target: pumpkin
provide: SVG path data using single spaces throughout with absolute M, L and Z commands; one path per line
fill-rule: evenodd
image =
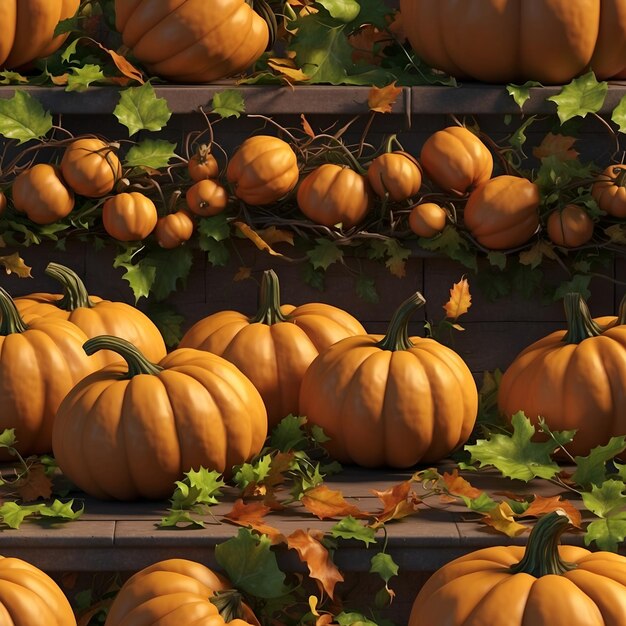
M 570 526 L 570 520 L 561 510 L 542 516 L 532 530 L 526 546 L 493 546 L 469 553 L 446 564 L 431 577 L 422 588 L 414 601 L 407 626 L 433 625 L 462 626 L 621 626 L 626 612 L 626 558 L 611 552 L 592 552 L 577 546 L 559 545 L 560 536 Z
M 600 80 L 621 74 L 626 67 L 626 4 L 621 0 L 532 0 L 465 0 L 401 0 L 400 4 L 405 32 L 413 48 L 428 64 L 459 78 L 472 78 L 491 83 L 522 83 L 531 79 L 546 84 L 564 84 L 591 67 Z
M 477 242 L 486 248 L 496 250 L 515 248 L 527 242 L 537 230 L 539 226 L 539 210 L 540 196 L 538 187 L 526 178 L 507 175 L 501 175 L 489 180 L 478 187 L 470 194 L 464 210 L 464 223 Z
M 80 0 L 1 0 L 0 5 L 0 24 L 2 24 L 2 36 L 0 40 L 0 69 L 14 69 L 28 64 L 37 58 L 45 58 L 57 50 L 67 38 L 67 34 L 54 37 L 54 31 L 59 21 L 72 17 L 78 9 Z
M 246 139 L 232 156 L 227 166 L 226 175 L 228 182 L 233 185 L 235 195 L 240 199 L 253 206 L 267 205 L 277 201 L 294 189 L 299 180 L 299 172 L 296 154 L 288 143 L 276 137 L 263 135 L 258 135 Z
M 221 311 L 199 321 L 189 329 L 180 342 L 180 347 L 195 348 L 218 354 L 234 364 L 251 380 L 259 391 L 267 408 L 270 428 L 289 414 L 298 414 L 300 384 L 306 370 L 318 353 L 344 337 L 366 333 L 361 324 L 347 312 L 332 306 L 320 303 L 309 303 L 297 307 L 280 304 L 279 283 L 277 275 L 272 269 L 263 273 L 257 313 L 252 318 L 235 311 Z
M 560 210 L 553 211 L 549 216 L 547 222 L 547 231 L 549 239 L 556 245 L 568 248 L 573 248 L 584 245 L 592 238 L 594 229 L 593 221 L 583 207 L 573 204 L 568 204 Z
M 174 0 L 115 0 L 116 26 L 122 37 L 124 45 L 131 49 L 133 56 L 146 66 L 152 74 L 177 82 L 194 83 L 208 83 L 242 72 L 257 60 L 269 44 L 270 34 L 267 22 L 250 7 L 252 3 L 245 0 Z M 259 0 L 255 0 L 254 5 L 260 10 L 267 10 L 267 5 Z M 264 13 L 268 19 L 272 16 Z
M 369 335 L 350 337 L 338 342 L 322 353 L 312 362 L 303 379 L 300 394 L 300 414 L 306 416 L 310 424 L 321 426 L 330 439 L 325 445 L 331 456 L 342 463 L 352 463 L 371 468 L 385 466 L 408 468 L 419 462 L 439 461 L 467 440 L 476 420 L 478 400 L 476 385 L 468 367 L 454 351 L 429 338 L 409 337 L 408 330 L 409 317 L 426 302 L 418 291 L 400 306 L 392 318 L 386 335 Z
M 607 167 L 597 181 L 592 185 L 592 195 L 598 204 L 599 208 L 611 216 L 619 218 L 626 218 L 626 165 L 619 164 Z
M 217 161 L 210 151 L 210 146 L 202 145 L 188 161 L 188 171 L 191 178 L 195 183 L 206 179 L 213 179 L 219 177 L 219 166 Z
M 6 211 L 7 205 L 7 199 L 5 194 L 1 191 L 0 192 L 0 216 Z
M 311 171 L 300 184 L 297 194 L 297 204 L 303 214 L 315 223 L 330 227 L 341 224 L 344 229 L 352 228 L 363 221 L 370 209 L 371 203 L 371 195 L 368 185 L 367 178 L 347 167 L 334 164 L 324 164 Z
M 60 167 L 64 180 L 76 194 L 91 198 L 99 198 L 111 192 L 115 184 L 122 176 L 122 169 L 118 158 L 110 145 L 96 138 L 84 138 L 73 141 L 65 150 Z
M 36 318 L 65 319 L 80 328 L 88 338 L 104 334 L 111 334 L 127 340 L 135 345 L 151 360 L 159 360 L 165 356 L 166 348 L 160 332 L 151 320 L 143 313 L 134 307 L 122 302 L 113 302 L 88 294 L 86 287 L 78 275 L 69 268 L 56 263 L 49 263 L 44 273 L 61 285 L 62 294 L 36 293 L 14 299 L 15 304 L 24 320 L 28 323 Z M 103 364 L 119 360 L 119 356 L 113 352 L 101 352 L 99 356 Z
M 223 626 L 228 623 L 233 626 L 258 625 L 258 621 L 249 607 L 241 602 L 241 596 L 230 588 L 230 583 L 225 578 L 199 563 L 183 559 L 168 559 L 154 564 L 136 573 L 124 584 L 114 600 L 108 613 L 105 626 L 128 626 L 139 623 L 154 626 L 165 626 L 175 624 L 182 626 L 194 624 L 198 626 Z
M 193 234 L 194 224 L 189 215 L 184 211 L 178 211 L 167 215 L 158 219 L 154 232 L 157 241 L 160 247 L 167 249 L 172 249 L 178 247 L 189 240 Z
M 0 557 L 0 623 L 7 626 L 76 626 L 76 620 L 72 609 L 67 599 L 57 584 L 45 573 L 29 563 L 18 558 Z
M 25 170 L 15 178 L 12 189 L 13 201 L 16 210 L 24 212 L 31 221 L 37 224 L 44 225 L 53 223 L 67 216 L 72 210 L 74 206 L 74 197 L 72 191 L 67 188 L 60 176 L 58 168 L 51 165 L 42 163 Z
M 228 203 L 228 195 L 226 189 L 215 181 L 206 179 L 198 181 L 187 190 L 186 195 L 186 202 L 189 209 L 193 214 L 204 217 L 216 215 L 224 210 Z
M 422 183 L 421 171 L 417 162 L 410 154 L 401 151 L 385 153 L 375 158 L 369 166 L 367 172 L 368 181 L 376 194 L 383 199 L 388 195 L 391 200 L 399 202 L 409 199 L 419 191 Z
M 420 237 L 431 238 L 444 230 L 447 218 L 447 214 L 444 208 L 434 203 L 421 203 L 413 207 L 409 215 L 409 226 L 412 232 Z
M 566 446 L 572 455 L 586 455 L 593 447 L 606 444 L 612 436 L 626 435 L 626 396 L 622 391 L 626 384 L 626 302 L 622 302 L 619 317 L 593 320 L 583 299 L 578 293 L 566 294 L 564 301 L 567 329 L 556 331 L 528 346 L 515 358 L 503 375 L 498 394 L 498 407 L 508 419 L 521 410 L 536 424 L 541 415 L 552 430 L 578 429 L 575 440 Z
M 111 237 L 120 241 L 138 241 L 146 238 L 153 231 L 158 219 L 157 209 L 151 199 L 139 192 L 119 193 L 107 199 L 104 204 L 102 215 L 104 228 Z
M 451 126 L 438 131 L 428 137 L 423 146 L 420 155 L 421 164 L 428 177 L 442 189 L 446 191 L 461 194 L 489 180 L 493 170 L 493 158 L 490 151 L 476 135 L 464 127 L 458 126 Z
M 54 455 L 64 474 L 87 494 L 104 499 L 132 500 L 138 498 L 163 499 L 171 495 L 175 481 L 182 479 L 185 472 L 202 467 L 229 475 L 232 466 L 248 461 L 262 449 L 267 432 L 267 414 L 260 395 L 249 380 L 232 364 L 213 354 L 191 349 L 176 349 L 156 364 L 148 361 L 136 347 L 124 340 L 108 335 L 89 339 L 83 347 L 89 356 L 100 350 L 112 350 L 125 360 L 113 363 L 81 380 L 67 395 L 57 412 L 52 439 Z
M 102 365 L 100 357 L 88 358 L 82 350 L 82 345 L 88 337 L 75 325 L 65 320 L 48 318 L 33 319 L 26 325 L 10 296 L 4 289 L 0 288 L 0 399 L 0 431 L 14 427 L 17 440 L 16 448 L 23 456 L 48 453 L 52 450 L 51 435 L 55 414 L 64 397 L 77 382 Z M 8 459 L 7 455 L 2 455 L 3 461 Z

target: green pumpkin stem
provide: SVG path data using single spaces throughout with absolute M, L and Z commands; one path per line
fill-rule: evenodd
M 414 312 L 423 306 L 426 301 L 420 292 L 417 292 L 401 304 L 394 314 L 385 336 L 377 345 L 383 350 L 396 351 L 407 350 L 414 346 L 409 337 L 408 328 L 409 321 Z
M 280 310 L 280 289 L 278 277 L 273 270 L 268 270 L 263 273 L 259 294 L 259 306 L 256 315 L 250 319 L 250 323 L 261 323 L 271 325 L 280 322 L 285 322 L 287 319 Z
M 29 328 L 23 320 L 13 300 L 8 292 L 0 286 L 0 336 L 5 336 L 25 332 Z
M 526 573 L 537 578 L 547 575 L 561 575 L 576 568 L 576 564 L 570 563 L 562 560 L 558 550 L 561 535 L 567 530 L 571 523 L 570 519 L 563 511 L 557 510 L 541 517 L 533 529 L 529 537 L 523 558 L 516 564 L 511 566 L 509 571 L 514 574 L 519 573 Z
M 612 170 L 615 175 L 614 184 L 621 187 L 626 187 L 626 168 L 620 167 L 616 167 Z
M 242 601 L 242 597 L 241 593 L 234 589 L 218 591 L 213 596 L 208 599 L 218 610 L 221 616 L 227 624 L 235 619 L 245 619 Z
M 135 376 L 143 374 L 148 375 L 158 375 L 163 369 L 162 367 L 149 361 L 133 344 L 123 339 L 108 335 L 101 335 L 88 340 L 83 346 L 85 353 L 90 356 L 101 350 L 109 350 L 115 352 L 125 360 L 128 365 L 128 372 L 122 377 L 129 380 Z
M 602 333 L 602 329 L 593 319 L 587 305 L 582 296 L 578 293 L 567 293 L 564 299 L 564 306 L 568 329 L 562 341 L 569 344 L 579 344 L 585 339 L 598 336 Z
M 79 308 L 92 308 L 94 305 L 91 301 L 85 285 L 77 274 L 71 269 L 59 264 L 53 262 L 48 264 L 45 270 L 45 274 L 61 284 L 63 292 L 63 297 L 54 305 L 65 311 L 73 311 Z
M 385 153 L 390 153 L 394 151 L 394 144 L 400 151 L 404 152 L 404 148 L 397 138 L 397 134 L 390 135 L 385 144 Z

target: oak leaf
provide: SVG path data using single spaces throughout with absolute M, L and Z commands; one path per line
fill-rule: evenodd
M 341 517 L 345 517 L 350 515 L 356 518 L 361 518 L 368 517 L 369 514 L 363 511 L 357 506 L 346 501 L 341 491 L 330 489 L 323 485 L 306 490 L 301 500 L 304 507 L 320 519 L 327 519 Z
M 402 92 L 402 88 L 396 87 L 395 81 L 382 89 L 375 86 L 371 87 L 368 97 L 369 110 L 382 113 L 390 113 L 394 104 L 399 96 Z
M 272 509 L 261 502 L 244 503 L 242 499 L 238 499 L 230 512 L 224 515 L 225 519 L 237 525 L 251 528 L 259 533 L 267 535 L 270 539 L 272 544 L 277 544 L 285 541 L 285 537 L 279 530 L 265 522 L 263 518 Z
M 462 278 L 459 282 L 455 283 L 450 290 L 450 300 L 442 306 L 446 312 L 446 317 L 450 319 L 455 320 L 462 315 L 467 313 L 472 304 L 468 280 L 466 278 Z

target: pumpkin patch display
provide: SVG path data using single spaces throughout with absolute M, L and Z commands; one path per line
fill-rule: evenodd
M 145 239 L 155 228 L 158 218 L 156 207 L 150 198 L 139 192 L 119 193 L 107 199 L 103 206 L 102 218 L 105 230 L 113 238 L 123 242 L 139 241 Z
M 574 441 L 566 446 L 572 455 L 587 455 L 593 447 L 606 444 L 612 436 L 626 435 L 626 362 L 626 302 L 622 302 L 619 316 L 593 319 L 583 298 L 578 293 L 570 293 L 563 299 L 568 328 L 556 331 L 528 346 L 515 358 L 503 375 L 498 394 L 498 407 L 508 419 L 521 410 L 536 424 L 541 415 L 551 430 L 578 429 Z
M 154 232 L 158 245 L 163 248 L 168 249 L 176 248 L 189 240 L 193 234 L 194 224 L 190 216 L 184 211 L 177 211 L 177 212 L 169 214 L 158 219 Z
M 439 461 L 467 440 L 477 417 L 478 394 L 471 372 L 458 354 L 431 338 L 409 337 L 408 326 L 410 316 L 426 302 L 418 291 L 400 306 L 392 318 L 386 335 L 367 335 L 350 337 L 339 342 L 320 354 L 309 367 L 303 379 L 300 394 L 300 413 L 306 416 L 310 424 L 320 425 L 331 439 L 325 444 L 331 456 L 342 463 L 352 463 L 371 468 L 385 466 L 408 468 L 419 462 Z
M 606 212 L 608 215 L 619 218 L 626 218 L 626 165 L 611 165 L 604 170 L 598 181 L 593 184 L 592 189 L 592 195 L 601 210 Z
M 435 572 L 422 588 L 414 601 L 408 625 L 485 626 L 507 625 L 512 626 L 621 626 L 626 614 L 626 558 L 611 552 L 592 552 L 577 546 L 559 545 L 559 537 L 570 525 L 569 518 L 560 510 L 541 517 L 533 529 L 526 546 L 494 546 L 475 551 L 454 560 Z
M 375 193 L 381 198 L 388 196 L 392 201 L 399 202 L 404 201 L 414 196 L 421 189 L 422 180 L 421 171 L 417 162 L 411 155 L 404 151 L 385 153 L 375 158 L 368 168 L 367 173 L 368 180 Z
M 573 204 L 568 204 L 561 210 L 556 210 L 549 215 L 547 222 L 547 230 L 548 236 L 553 243 L 559 246 L 570 248 L 579 247 L 589 242 L 593 235 L 594 227 L 593 221 L 583 207 Z
M 54 455 L 64 474 L 86 493 L 102 499 L 134 500 L 138 498 L 163 499 L 171 495 L 175 481 L 182 479 L 185 472 L 202 467 L 229 475 L 233 465 L 244 463 L 260 452 L 267 434 L 267 414 L 261 397 L 251 382 L 231 363 L 213 354 L 193 349 L 179 349 L 170 353 L 157 364 L 150 362 L 129 342 L 109 335 L 88 340 L 83 350 L 90 355 L 102 350 L 112 350 L 120 356 L 120 360 L 84 378 L 67 395 L 57 412 L 52 439 Z
M 204 350 L 221 356 L 236 365 L 253 383 L 260 393 L 267 408 L 270 429 L 289 414 L 298 414 L 300 385 L 306 369 L 320 352 L 341 339 L 351 336 L 365 333 L 363 326 L 347 312 L 327 304 L 309 303 L 297 307 L 280 304 L 279 279 L 272 269 L 264 272 L 260 290 L 258 311 L 252 318 L 236 311 L 221 311 L 199 321 L 189 329 L 180 342 L 180 347 Z

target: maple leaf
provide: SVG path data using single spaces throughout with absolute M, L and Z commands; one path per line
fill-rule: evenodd
M 478 498 L 483 492 L 483 491 L 474 487 L 465 479 L 459 475 L 458 469 L 454 469 L 452 474 L 445 472 L 442 477 L 443 482 L 444 482 L 449 493 L 455 496 L 463 496 L 472 499 Z
M 326 519 L 351 515 L 356 518 L 361 518 L 369 516 L 355 505 L 348 503 L 345 499 L 341 491 L 330 489 L 323 485 L 306 490 L 301 500 L 304 507 L 320 519 Z
M 277 529 L 266 523 L 263 518 L 266 514 L 270 512 L 271 508 L 260 502 L 244 503 L 242 499 L 238 499 L 235 503 L 231 511 L 224 515 L 224 518 L 234 524 L 245 527 L 249 527 L 256 531 L 269 537 L 273 545 L 284 542 L 286 537 Z
M 462 315 L 468 312 L 468 311 L 471 306 L 471 297 L 468 280 L 463 277 L 460 281 L 454 284 L 450 291 L 450 300 L 442 306 L 446 312 L 446 317 L 450 319 L 455 320 Z
M 562 135 L 557 135 L 549 132 L 543 139 L 540 145 L 533 149 L 533 154 L 536 158 L 541 159 L 552 156 L 556 157 L 559 161 L 575 160 L 580 154 L 572 148 L 577 139 L 574 137 Z
M 382 88 L 374 86 L 371 88 L 368 97 L 368 105 L 370 110 L 382 113 L 388 113 L 392 112 L 392 108 L 398 97 L 402 92 L 402 88 L 396 87 L 396 81 Z
M 510 537 L 516 537 L 527 531 L 527 527 L 515 521 L 515 514 L 510 505 L 506 502 L 502 502 L 492 509 L 482 518 L 482 522 L 500 532 L 505 534 Z
M 342 575 L 332 560 L 328 551 L 319 540 L 323 535 L 323 533 L 298 529 L 287 537 L 288 548 L 296 550 L 301 561 L 306 563 L 310 573 L 310 577 L 319 582 L 320 586 L 332 600 L 334 597 L 334 590 L 337 583 L 344 580 Z
M 574 507 L 570 501 L 561 499 L 561 496 L 545 497 L 536 494 L 532 503 L 521 516 L 524 517 L 539 517 L 543 515 L 554 511 L 561 510 L 565 512 L 574 526 L 580 528 L 582 523 L 580 511 Z
M 52 480 L 46 474 L 46 469 L 44 465 L 36 464 L 31 466 L 27 474 L 19 481 L 18 492 L 21 499 L 25 502 L 31 502 L 40 499 L 47 499 L 51 497 L 52 493 Z
M 32 268 L 26 265 L 20 256 L 17 252 L 7 256 L 0 256 L 0 265 L 4 266 L 7 274 L 15 273 L 19 278 L 32 278 L 31 271 Z
M 404 481 L 384 491 L 371 490 L 383 502 L 383 510 L 376 517 L 376 522 L 371 526 L 376 527 L 394 519 L 400 519 L 416 512 L 418 506 L 421 501 L 411 489 L 411 481 Z

